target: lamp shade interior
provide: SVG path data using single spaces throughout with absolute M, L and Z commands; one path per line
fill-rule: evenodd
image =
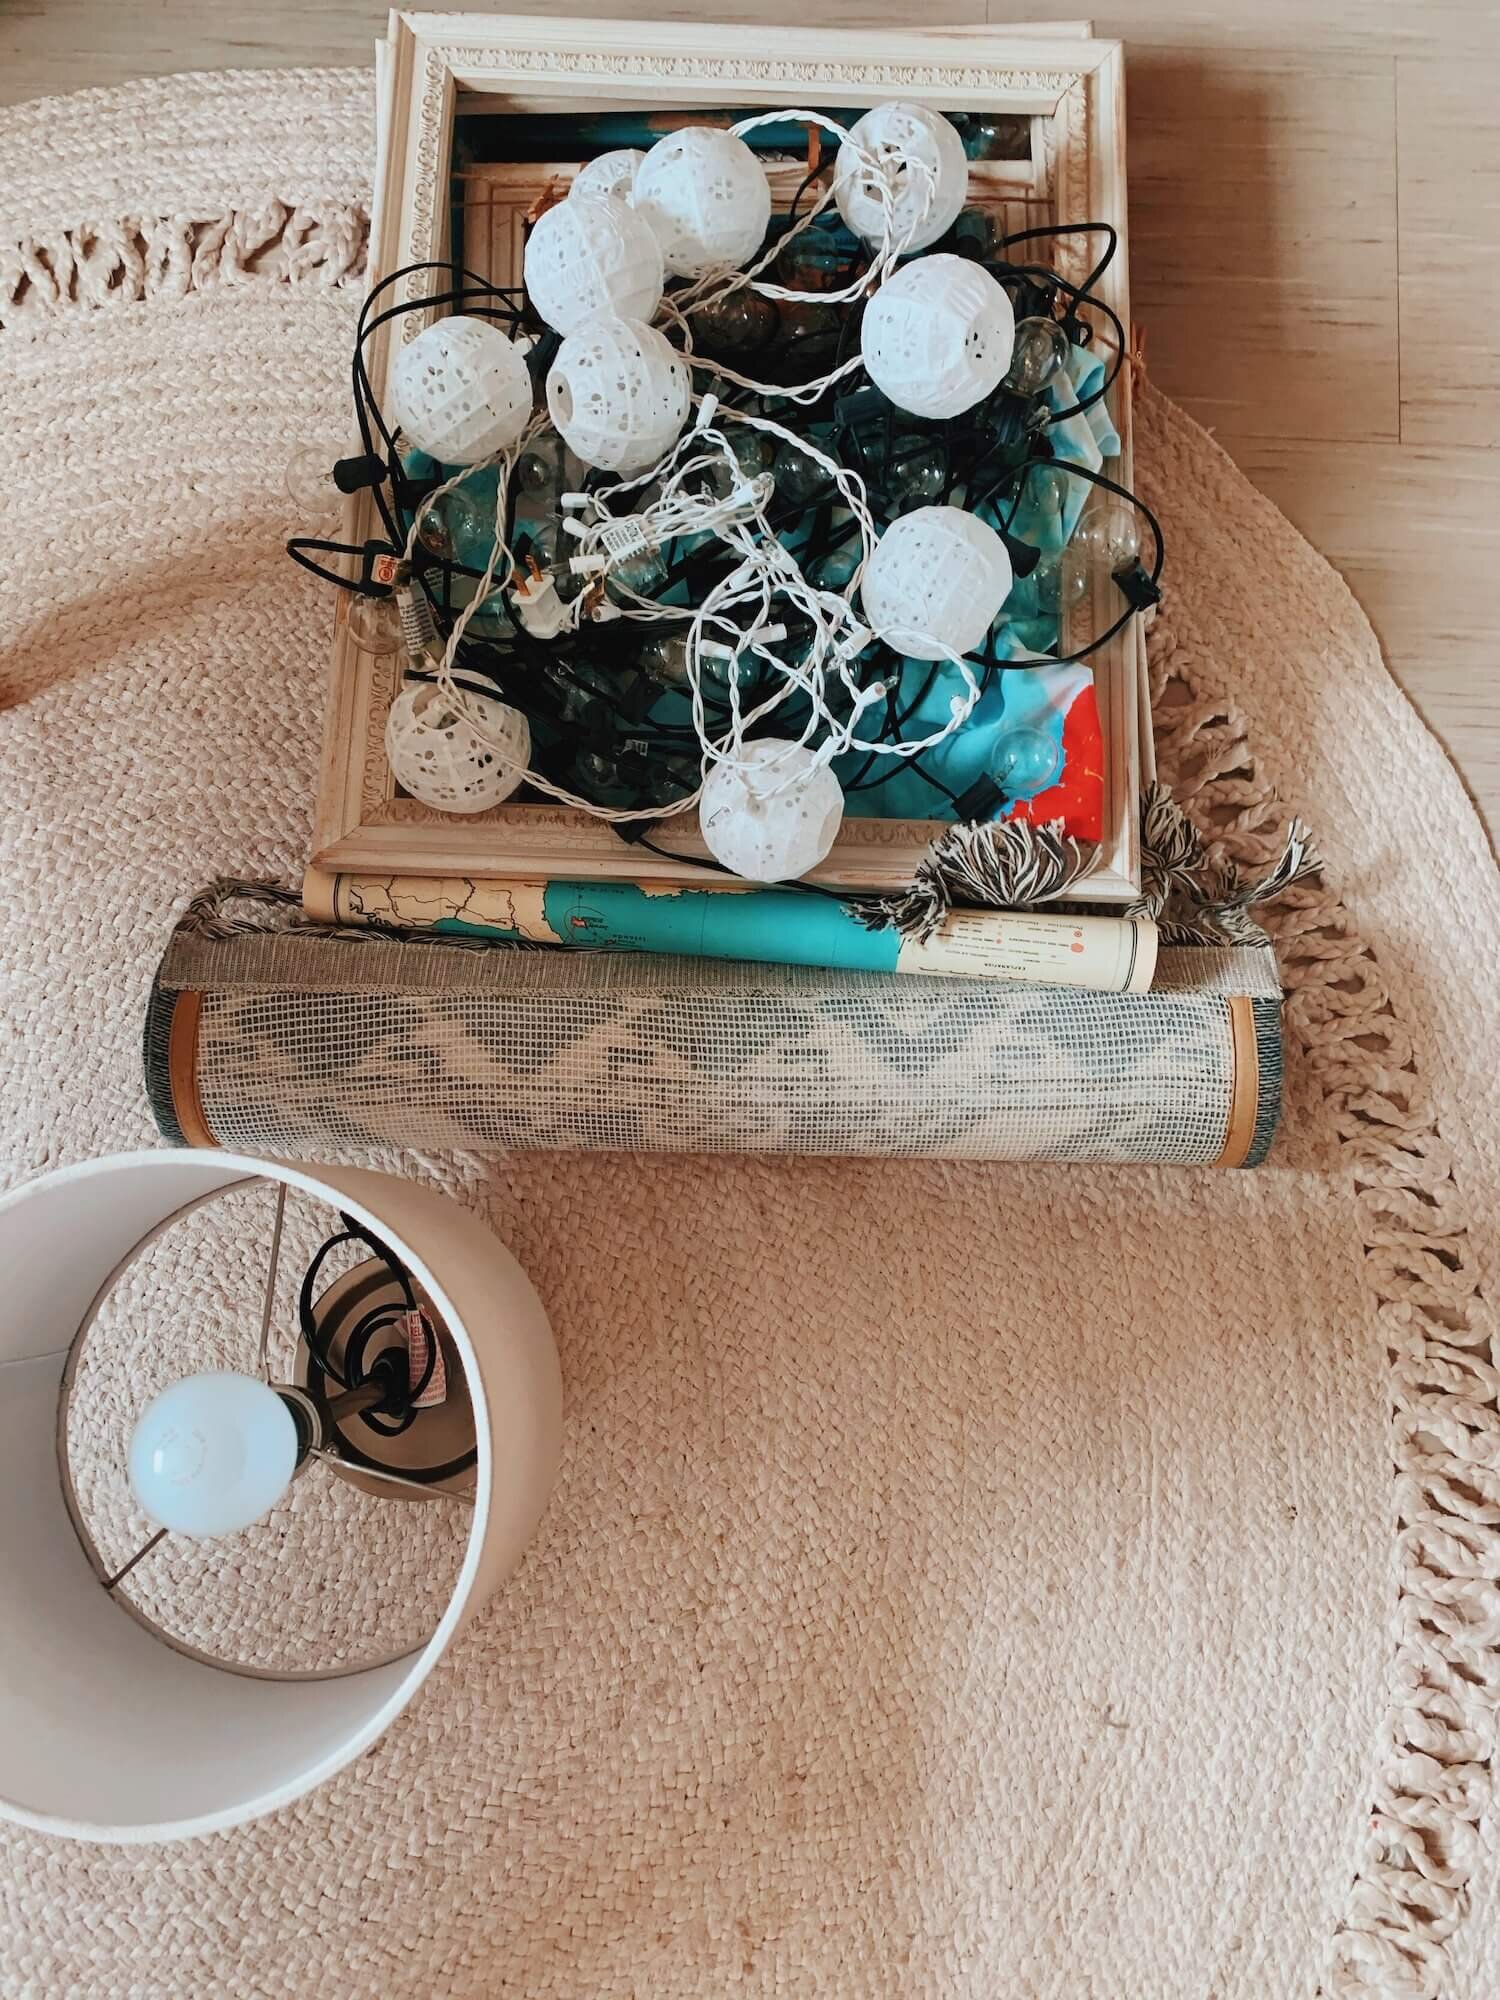
M 387 1177 L 347 1169 L 303 1170 L 232 1155 L 155 1152 L 93 1162 L 30 1184 L 0 1204 L 0 1627 L 0 1814 L 44 1830 L 115 1841 L 169 1838 L 229 1826 L 298 1797 L 356 1755 L 408 1701 L 469 1610 L 518 1560 L 552 1482 L 559 1440 L 560 1398 L 555 1351 L 539 1303 L 509 1254 L 481 1223 L 444 1197 Z M 174 1650 L 114 1603 L 79 1541 L 58 1466 L 58 1405 L 71 1344 L 99 1292 L 143 1238 L 192 1202 L 263 1175 L 348 1209 L 371 1197 L 363 1218 L 421 1271 L 441 1301 L 469 1377 L 480 1447 L 472 1525 L 455 1592 L 425 1648 L 405 1658 L 336 1678 L 283 1680 L 226 1671 Z M 413 1245 L 425 1247 L 481 1316 L 487 1290 L 495 1323 L 474 1352 L 460 1310 Z M 503 1440 L 490 1422 L 491 1397 L 502 1386 Z M 493 1473 L 497 1441 L 507 1445 L 497 1506 Z M 393 1230 L 392 1211 L 416 1227 Z

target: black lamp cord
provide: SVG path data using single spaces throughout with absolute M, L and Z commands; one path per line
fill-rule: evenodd
M 311 1357 L 323 1374 L 347 1392 L 372 1384 L 386 1391 L 380 1402 L 359 1413 L 363 1422 L 384 1436 L 396 1436 L 408 1429 L 418 1414 L 417 1401 L 432 1381 L 438 1354 L 438 1335 L 429 1323 L 428 1354 L 418 1381 L 410 1382 L 403 1323 L 407 1314 L 421 1311 L 407 1269 L 374 1236 L 348 1215 L 340 1214 L 344 1228 L 322 1243 L 303 1276 L 298 1299 L 299 1329 Z M 384 1265 L 401 1292 L 401 1305 L 387 1303 L 364 1314 L 354 1325 L 345 1344 L 342 1363 L 335 1363 L 314 1313 L 314 1289 L 330 1253 L 348 1243 L 358 1244 Z M 371 1363 L 366 1358 L 378 1334 L 402 1329 L 399 1360 L 395 1348 L 384 1345 Z

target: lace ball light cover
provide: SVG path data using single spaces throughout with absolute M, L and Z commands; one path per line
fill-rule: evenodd
M 967 654 L 980 644 L 1001 610 L 1012 584 L 1012 568 L 1004 542 L 992 527 L 961 508 L 931 505 L 901 517 L 887 529 L 876 546 L 860 586 L 865 617 L 885 642 L 908 657 L 932 661 Z
M 882 286 L 866 310 L 861 330 L 861 355 L 871 380 L 897 407 L 928 419 L 945 419 L 962 414 L 994 391 L 1010 366 L 1014 340 L 1014 315 L 1008 294 L 984 268 L 958 256 L 940 253 L 902 267 Z
M 458 314 L 424 329 L 399 352 L 390 373 L 391 413 L 410 444 L 446 465 L 474 464 L 517 442 L 533 405 L 532 383 L 523 353 L 502 331 L 487 321 Z
M 649 322 L 660 303 L 664 280 L 662 251 L 648 222 L 617 194 L 597 194 L 558 203 L 542 214 L 531 231 L 524 254 L 524 282 L 534 308 L 551 328 L 566 336 L 600 313 Z
M 699 828 L 711 854 L 725 867 L 745 879 L 769 883 L 797 879 L 816 867 L 830 852 L 844 815 L 843 793 L 833 773 L 804 745 L 780 738 L 764 738 L 742 745 L 740 756 L 755 769 L 747 772 L 728 764 L 717 764 L 705 781 L 699 803 Z
M 834 177 L 834 198 L 846 226 L 870 244 L 883 239 L 886 213 L 872 171 L 859 157 L 859 151 L 872 157 L 894 174 L 893 241 L 906 250 L 921 250 L 947 232 L 964 206 L 968 185 L 968 164 L 962 139 L 953 124 L 941 115 L 915 103 L 888 102 L 865 113 L 849 130 L 850 145 L 840 146 Z
M 771 191 L 762 166 L 744 141 L 730 132 L 702 127 L 687 127 L 660 140 L 648 153 L 635 179 L 634 204 L 656 233 L 669 273 L 694 279 L 711 270 L 741 267 L 761 248 L 771 218 Z
M 618 148 L 602 154 L 580 168 L 574 178 L 569 191 L 570 198 L 593 194 L 613 195 L 629 201 L 632 196 L 637 173 L 646 156 L 644 152 L 633 148 Z
M 679 437 L 689 412 L 691 380 L 687 364 L 662 333 L 638 320 L 600 316 L 565 339 L 549 372 L 546 389 L 549 414 L 564 442 L 585 464 L 628 476 L 643 471 L 658 461 Z
M 491 697 L 471 694 L 467 698 L 480 706 L 485 718 L 484 733 L 451 707 L 439 690 L 425 684 L 404 689 L 392 704 L 386 727 L 386 749 L 391 771 L 402 788 L 422 803 L 448 813 L 473 814 L 503 803 L 518 787 L 531 756 L 530 727 L 524 714 Z M 495 752 L 497 744 L 504 750 L 504 760 Z

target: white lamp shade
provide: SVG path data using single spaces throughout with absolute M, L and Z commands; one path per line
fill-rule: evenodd
M 520 1267 L 482 1222 L 442 1194 L 388 1176 L 346 1167 L 311 1168 L 216 1151 L 161 1150 L 89 1161 L 34 1181 L 0 1201 L 0 1363 L 5 1364 L 0 1427 L 0 1816 L 46 1833 L 113 1843 L 173 1839 L 222 1830 L 286 1805 L 327 1779 L 372 1743 L 411 1700 L 454 1637 L 521 1560 L 554 1481 L 561 1440 L 561 1383 L 555 1346 L 542 1307 Z M 281 1183 L 352 1216 L 400 1257 L 451 1333 L 465 1370 L 478 1436 L 472 1525 L 453 1595 L 427 1644 L 417 1654 L 339 1678 L 286 1681 L 227 1671 L 176 1651 L 136 1622 L 104 1589 L 74 1531 L 55 1449 L 60 1394 L 74 1336 L 123 1263 L 178 1212 L 226 1188 L 260 1179 Z
M 711 270 L 737 268 L 747 263 L 760 248 L 769 225 L 773 200 L 765 171 L 752 151 L 738 135 L 711 127 L 685 127 L 655 143 L 635 175 L 632 201 L 658 237 L 668 272 L 694 279 Z
M 620 195 L 600 193 L 554 204 L 534 224 L 524 252 L 524 280 L 532 304 L 543 320 L 557 332 L 566 336 L 602 312 L 649 322 L 660 304 L 664 280 L 663 254 L 651 226 Z
M 600 315 L 564 339 L 547 378 L 546 391 L 549 413 L 565 443 L 583 463 L 628 476 L 640 473 L 660 460 L 680 436 L 691 407 L 691 379 L 687 363 L 659 330 L 642 322 Z
M 495 324 L 474 316 L 456 315 L 425 328 L 396 354 L 390 373 L 390 413 L 410 443 L 446 465 L 474 464 L 512 445 L 519 439 L 533 406 L 532 385 L 524 354 Z
M 884 283 L 868 306 L 861 327 L 861 355 L 873 383 L 899 408 L 930 419 L 952 418 L 968 410 L 993 392 L 1010 368 L 1014 339 L 1014 312 L 1008 295 L 988 271 L 973 262 L 945 252 L 907 263 Z
M 906 251 L 919 251 L 939 239 L 957 219 L 968 193 L 968 164 L 961 137 L 948 118 L 919 104 L 891 101 L 872 108 L 849 129 L 850 144 L 839 147 L 834 180 L 835 201 L 846 226 L 870 243 L 880 242 L 886 227 L 886 212 L 875 178 L 894 169 L 891 223 L 895 242 Z
M 388 713 L 386 733 L 387 758 L 396 781 L 413 797 L 437 810 L 460 814 L 480 812 L 503 803 L 521 784 L 531 757 L 530 724 L 524 713 L 497 699 L 469 691 L 468 700 L 485 720 L 480 728 L 467 715 L 454 712 L 438 689 L 418 682 L 402 690 Z
M 863 609 L 874 631 L 898 652 L 923 661 L 968 654 L 981 644 L 1008 597 L 1013 581 L 1012 565 L 1002 537 L 985 522 L 962 508 L 931 505 L 898 518 L 882 535 L 866 568 L 861 588 Z

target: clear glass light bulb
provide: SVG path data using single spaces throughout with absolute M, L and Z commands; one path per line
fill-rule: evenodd
M 417 515 L 417 539 L 428 551 L 441 559 L 456 557 L 461 559 L 486 537 L 485 515 L 474 499 L 459 487 L 439 497 L 430 496 L 422 502 Z
M 1068 546 L 1083 560 L 1096 564 L 1111 573 L 1135 559 L 1140 552 L 1140 530 L 1136 509 L 1118 498 L 1101 493 L 1092 498 L 1081 517 Z
M 377 657 L 393 654 L 399 649 L 401 635 L 398 611 L 392 596 L 373 597 L 358 594 L 344 596 L 345 626 L 350 641 L 360 650 Z
M 607 573 L 605 581 L 606 594 L 615 602 L 627 607 L 633 606 L 637 598 L 654 599 L 667 584 L 668 570 L 661 555 L 656 549 L 648 549 L 620 564 Z
M 320 522 L 338 514 L 343 498 L 333 482 L 333 465 L 341 455 L 339 447 L 312 444 L 299 447 L 288 460 L 285 477 L 286 492 L 302 520 Z
M 832 485 L 831 475 L 809 454 L 791 444 L 783 444 L 777 452 L 774 462 L 774 473 L 777 492 L 785 500 L 795 505 L 807 503 Z
M 994 776 L 1008 798 L 1028 798 L 1050 786 L 1061 775 L 1064 754 L 1057 741 L 1045 731 L 1029 726 L 1019 726 L 1003 733 L 996 742 Z
M 689 682 L 687 641 L 678 634 L 667 636 L 657 634 L 646 641 L 639 656 L 641 666 L 652 679 L 671 686 L 685 686 Z
M 288 1406 L 274 1389 L 258 1379 L 223 1370 L 185 1377 L 152 1399 L 137 1421 L 127 1450 L 131 1489 L 143 1510 L 160 1526 L 189 1537 L 204 1538 L 235 1532 L 263 1518 L 287 1492 L 297 1465 L 298 1431 Z
M 1041 616 L 1058 616 L 1081 605 L 1088 596 L 1090 585 L 1089 573 L 1082 565 L 1066 560 L 1063 551 L 1051 551 L 1043 554 L 1027 580 Z
M 1070 351 L 1067 337 L 1060 325 L 1048 317 L 1034 316 L 1017 323 L 1011 365 L 1004 379 L 1004 386 L 1020 396 L 1035 396 L 1066 366 Z

